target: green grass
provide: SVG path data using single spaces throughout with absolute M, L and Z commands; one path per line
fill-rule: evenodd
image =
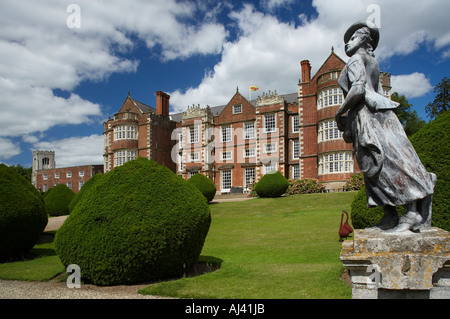
M 349 210 L 355 192 L 342 193 L 297 195 L 272 199 L 260 198 L 242 202 L 230 202 L 210 205 L 212 214 L 212 223 L 200 258 L 201 262 L 221 263 L 220 269 L 194 277 L 188 277 L 156 283 L 139 291 L 144 294 L 168 296 L 183 298 L 233 298 L 252 299 L 293 298 L 297 299 L 310 298 L 351 298 L 351 289 L 340 278 L 344 268 L 339 259 L 341 247 L 338 234 L 341 209 Z M 66 271 L 55 253 L 53 242 L 34 246 L 31 253 L 40 257 L 25 261 L 5 263 L 0 263 L 0 278 L 13 280 L 42 281 L 49 280 Z
M 339 240 L 338 231 L 342 209 L 349 210 L 355 192 L 342 193 L 299 195 L 272 199 L 260 198 L 248 201 L 211 204 L 212 222 L 202 253 L 203 258 L 215 257 L 222 260 L 220 270 L 195 277 L 189 277 L 157 283 L 141 290 L 143 294 L 159 295 L 186 298 L 244 298 L 249 299 L 296 298 L 351 298 L 351 289 L 339 278 L 344 268 L 339 259 L 341 244 Z
M 47 281 L 55 277 L 66 270 L 56 255 L 52 241 L 51 243 L 46 243 L 37 245 L 30 251 L 29 256 L 34 258 L 28 260 L 11 262 L 0 263 L 0 279 L 31 281 Z

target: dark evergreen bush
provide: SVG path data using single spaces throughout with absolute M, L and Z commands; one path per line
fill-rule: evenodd
M 17 171 L 11 169 L 4 164 L 0 164 L 0 261 L 4 261 L 10 258 L 19 257 L 25 254 L 33 247 L 43 231 L 48 221 L 43 200 L 39 192 L 35 189 L 31 183 L 17 173 Z
M 202 174 L 196 174 L 189 178 L 188 180 L 188 184 L 189 183 L 197 188 L 204 196 L 207 200 L 208 202 L 212 201 L 216 193 L 216 187 L 213 181 L 207 177 Z
M 437 182 L 434 191 L 432 206 L 432 226 L 438 227 L 450 231 L 450 142 L 450 111 L 446 111 L 429 123 L 423 126 L 418 132 L 413 135 L 410 139 L 421 161 L 428 171 L 435 173 L 437 176 Z
M 280 172 L 276 171 L 276 172 L 267 174 L 262 177 L 254 187 L 254 191 L 255 190 L 259 197 L 278 197 L 286 193 L 289 186 L 289 182 Z
M 104 176 L 104 174 L 102 173 L 98 173 L 89 179 L 82 187 L 76 195 L 75 193 L 75 195 L 71 201 L 68 206 L 69 212 L 70 213 L 72 212 L 75 206 L 79 200 L 88 189 Z
M 144 158 L 138 158 L 114 169 L 104 176 L 85 192 L 55 237 L 55 247 L 57 254 L 64 265 L 77 264 L 81 269 L 81 274 L 85 281 L 100 285 L 128 284 L 181 276 L 195 265 L 201 252 L 211 221 L 210 210 L 204 197 L 197 189 L 166 168 Z
M 364 184 L 358 192 L 357 192 L 351 205 L 351 217 L 352 223 L 355 229 L 362 229 L 373 226 L 378 223 L 381 219 L 384 213 L 382 207 L 378 207 L 368 208 L 365 188 Z M 397 212 L 399 217 L 403 215 L 404 209 L 402 206 L 397 206 Z
M 69 214 L 69 209 L 68 207 L 73 198 L 74 198 L 75 194 L 71 189 L 64 184 L 59 184 L 52 188 L 52 191 L 47 194 L 44 198 L 45 205 L 48 216 L 61 216 Z

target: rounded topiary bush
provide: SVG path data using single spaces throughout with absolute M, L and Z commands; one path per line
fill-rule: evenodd
M 69 213 L 71 213 L 78 202 L 79 200 L 88 189 L 104 176 L 104 174 L 102 173 L 98 173 L 89 179 L 81 188 L 77 194 L 75 194 L 68 206 Z
M 57 254 L 64 265 L 75 264 L 80 266 L 82 278 L 86 281 L 99 285 L 127 284 L 181 276 L 195 265 L 201 252 L 211 222 L 210 209 L 202 194 L 198 190 L 165 167 L 159 165 L 155 162 L 142 158 L 138 158 L 114 169 L 104 176 L 85 192 L 65 222 L 55 235 L 55 247 Z
M 280 172 L 276 171 L 277 172 L 272 172 L 265 175 L 258 182 L 254 187 L 255 191 L 259 197 L 278 197 L 286 193 L 289 186 L 289 182 Z
M 39 192 L 34 188 L 32 184 L 14 170 L 9 168 L 5 164 L 0 164 L 0 260 L 3 261 L 24 255 L 33 247 L 39 238 L 47 224 L 48 220 L 43 200 Z
M 216 187 L 213 181 L 207 177 L 202 174 L 195 174 L 188 179 L 188 183 L 196 187 L 204 196 L 207 200 L 208 202 L 212 201 L 216 193 Z
M 377 206 L 379 207 L 367 208 L 367 200 L 365 188 L 364 184 L 358 192 L 357 192 L 351 205 L 351 217 L 352 223 L 355 229 L 362 229 L 373 226 L 378 223 L 381 219 L 383 215 L 383 207 Z M 397 206 L 397 212 L 400 218 L 404 211 L 404 209 L 402 206 Z
M 69 209 L 68 207 L 73 198 L 74 198 L 75 194 L 72 190 L 64 184 L 59 184 L 52 188 L 52 191 L 47 194 L 44 198 L 45 205 L 48 216 L 60 216 L 69 214 Z

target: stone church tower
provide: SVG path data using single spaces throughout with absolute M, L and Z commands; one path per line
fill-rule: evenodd
M 36 188 L 36 186 L 37 180 L 36 182 L 37 171 L 47 169 L 54 169 L 56 165 L 55 164 L 55 151 L 37 150 L 33 151 L 33 157 L 32 174 L 31 178 L 32 183 Z

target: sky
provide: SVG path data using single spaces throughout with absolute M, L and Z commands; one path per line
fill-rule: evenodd
M 434 99 L 434 88 L 450 71 L 450 31 L 448 20 L 450 0 L 316 0 L 308 1 L 286 0 L 221 1 L 131 0 L 41 0 L 0 0 L 0 163 L 31 167 L 33 150 L 55 150 L 57 167 L 62 167 L 103 163 L 103 122 L 119 110 L 129 91 L 132 98 L 155 108 L 155 91 L 164 91 L 170 95 L 170 113 L 184 112 L 188 105 L 214 106 L 227 104 L 238 88 L 246 98 L 250 98 L 249 85 L 259 86 L 259 90 L 251 93 L 253 99 L 265 92 L 277 90 L 279 94 L 295 93 L 300 76 L 300 60 L 310 60 L 313 76 L 331 52 L 331 47 L 345 62 L 343 35 L 348 27 L 358 20 L 370 21 L 380 27 L 380 43 L 375 53 L 382 71 L 391 73 L 392 91 L 405 96 L 421 118 L 428 121 L 424 106 Z

